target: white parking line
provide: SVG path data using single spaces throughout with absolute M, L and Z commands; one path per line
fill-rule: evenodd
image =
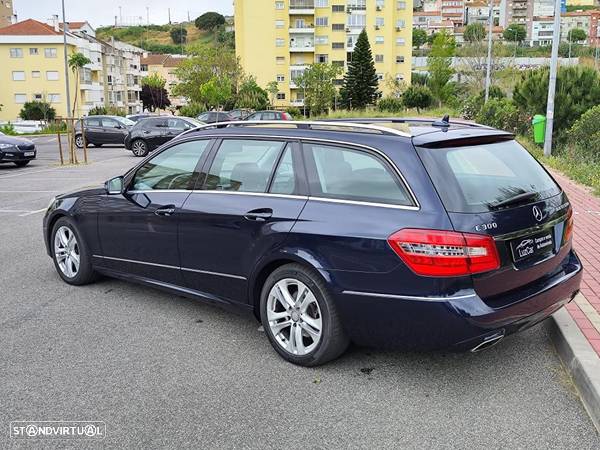
M 44 212 L 48 209 L 46 208 L 45 208 L 38 210 L 34 211 L 26 212 L 28 213 L 19 214 L 19 217 L 24 217 L 36 214 L 43 212 Z
M 49 193 L 60 192 L 62 191 L 56 190 L 0 190 L 0 193 Z

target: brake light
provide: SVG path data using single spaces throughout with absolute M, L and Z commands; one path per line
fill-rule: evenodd
M 429 276 L 462 276 L 494 270 L 500 267 L 500 262 L 495 243 L 491 236 L 447 231 L 416 229 L 404 229 L 395 233 L 388 238 L 388 243 L 399 257 L 418 275 Z
M 282 120 L 291 120 L 291 116 L 287 115 L 289 114 L 285 112 L 283 113 L 282 114 Z
M 572 238 L 574 225 L 573 212 L 572 207 L 569 207 L 568 213 L 567 214 L 567 218 L 565 222 L 563 234 L 563 245 L 566 245 L 570 240 Z

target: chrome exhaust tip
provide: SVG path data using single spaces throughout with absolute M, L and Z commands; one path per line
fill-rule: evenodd
M 469 350 L 473 353 L 475 353 L 484 350 L 493 346 L 500 342 L 504 337 L 505 336 L 503 332 L 499 334 L 494 335 L 484 338 L 484 340 L 476 346 Z

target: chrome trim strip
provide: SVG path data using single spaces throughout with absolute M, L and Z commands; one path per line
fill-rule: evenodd
M 149 189 L 147 190 L 134 190 L 126 191 L 127 194 L 131 194 L 150 193 L 191 193 L 192 191 L 193 190 L 172 189 L 174 190 L 166 189 L 160 189 L 152 190 L 154 189 Z
M 317 201 L 335 203 L 370 206 L 386 208 L 419 211 L 419 207 L 415 206 L 397 205 L 381 203 L 362 201 L 326 198 L 324 197 L 310 196 L 308 200 L 313 200 Z
M 446 301 L 457 300 L 476 297 L 476 294 L 471 294 L 448 297 L 430 297 L 412 296 L 404 295 L 386 294 L 366 292 L 356 291 L 343 291 L 342 294 L 371 297 L 384 298 L 407 300 L 414 300 L 437 301 Z
M 565 214 L 558 218 L 551 221 L 521 230 L 501 235 L 493 236 L 494 240 L 510 240 L 528 235 L 545 229 L 550 228 L 567 219 L 567 214 Z
M 104 256 L 98 255 L 92 255 L 92 257 L 109 260 L 125 262 L 131 263 L 165 268 L 205 274 L 237 279 L 244 280 L 248 280 L 243 276 L 221 273 L 201 270 L 181 267 L 141 261 L 121 258 Z
M 241 192 L 237 191 L 210 190 L 209 190 L 196 190 L 191 193 L 196 194 L 219 194 L 234 195 L 257 196 L 272 197 L 292 199 L 306 200 L 310 198 L 307 196 L 267 193 Z
M 181 270 L 191 272 L 205 274 L 218 276 L 231 278 L 235 279 L 246 280 L 246 277 L 235 275 L 221 273 L 208 271 L 201 270 L 188 268 L 183 268 L 182 266 Z

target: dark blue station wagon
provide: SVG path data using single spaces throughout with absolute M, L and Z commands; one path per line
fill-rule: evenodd
M 567 197 L 548 172 L 506 132 L 472 124 L 444 120 L 438 121 L 403 119 L 365 119 L 342 122 L 236 122 L 204 126 L 184 133 L 155 152 L 123 176 L 111 179 L 102 187 L 59 196 L 51 203 L 44 219 L 44 239 L 61 279 L 76 286 L 93 281 L 98 274 L 130 280 L 253 314 L 261 323 L 274 349 L 289 362 L 308 366 L 321 364 L 340 356 L 351 341 L 361 345 L 415 349 L 479 350 L 494 345 L 507 335 L 537 324 L 571 300 L 579 290 L 582 266 L 572 247 L 573 213 Z

